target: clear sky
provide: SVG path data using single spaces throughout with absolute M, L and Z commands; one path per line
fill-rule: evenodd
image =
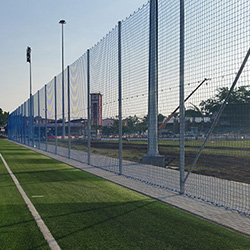
M 68 23 L 65 26 L 65 66 L 71 64 L 104 36 L 121 20 L 128 16 L 148 1 L 146 0 L 93 0 L 89 1 L 85 0 L 73 0 L 69 1 L 63 0 L 0 0 L 0 7 L 1 11 L 0 20 L 0 107 L 6 111 L 12 111 L 22 103 L 29 98 L 29 65 L 26 61 L 26 49 L 29 45 L 32 49 L 32 71 L 33 93 L 40 89 L 61 71 L 61 25 L 57 22 L 61 19 L 65 19 Z

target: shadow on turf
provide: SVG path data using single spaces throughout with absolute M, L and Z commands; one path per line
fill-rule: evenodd
M 29 220 L 19 221 L 15 223 L 6 224 L 2 224 L 3 222 L 0 223 L 0 230 L 3 229 L 10 227 L 21 225 L 24 226 L 27 224 L 32 222 L 33 224 L 34 220 L 35 219 L 31 219 Z M 16 208 L 17 211 L 20 209 Z M 1 230 L 0 232 L 2 233 Z
M 156 202 L 156 200 L 148 199 L 143 199 L 145 200 L 127 202 L 111 203 L 107 203 L 103 202 L 99 203 L 88 203 L 60 204 L 56 205 L 56 211 L 51 209 L 47 207 L 43 204 L 38 204 L 38 211 L 53 211 L 57 215 L 47 216 L 43 217 L 45 221 L 49 224 L 54 219 L 57 221 L 64 217 L 66 221 L 70 220 L 70 224 L 75 223 L 76 227 L 65 228 L 66 233 L 62 233 L 62 236 L 58 235 L 55 239 L 59 240 L 75 234 L 79 232 L 87 230 L 106 223 L 111 222 L 111 223 L 119 218 L 135 211 L 141 209 L 150 205 Z M 66 213 L 59 213 L 64 210 L 73 212 Z M 79 211 L 79 207 L 87 207 L 85 208 Z M 77 230 L 73 230 L 78 226 L 80 226 Z M 81 216 L 83 220 L 81 224 L 81 222 Z M 93 216 L 92 212 L 94 212 L 94 218 Z M 85 225 L 83 227 L 80 225 Z M 40 213 L 43 214 L 43 212 Z
M 9 155 L 20 156 L 18 155 L 26 156 L 33 155 L 34 157 L 35 153 L 31 151 L 16 152 L 12 151 L 12 152 L 5 150 L 7 151 L 0 150 L 0 154 L 1 153 L 4 155 Z
M 58 164 L 58 163 L 54 161 L 49 158 L 45 158 L 45 157 L 41 159 L 41 156 L 36 154 L 33 154 L 34 157 L 39 157 L 37 158 L 26 158 L 22 157 L 22 158 L 15 157 L 7 161 L 10 162 L 12 160 L 19 162 L 17 163 L 19 164 L 28 165 L 26 164 L 47 165 L 53 165 Z M 25 155 L 26 157 L 26 154 Z
M 75 169 L 71 168 L 65 168 L 63 169 L 59 169 L 55 170 L 51 169 L 50 170 L 26 171 L 13 171 L 13 172 L 18 180 L 19 178 L 22 182 L 22 185 L 30 185 L 39 183 L 60 182 L 71 182 L 73 183 L 79 181 L 84 181 L 88 182 L 93 181 L 97 182 L 98 181 L 105 181 L 104 179 L 100 178 L 96 178 L 89 175 L 82 175 L 81 172 Z M 7 173 L 3 173 L 5 174 L 0 174 L 0 176 L 3 175 L 10 175 Z

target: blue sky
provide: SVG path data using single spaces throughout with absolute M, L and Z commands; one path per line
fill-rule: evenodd
M 61 19 L 65 19 L 67 23 L 65 26 L 65 66 L 71 64 L 104 36 L 116 25 L 118 21 L 124 19 L 148 1 L 146 0 L 94 0 L 90 1 L 82 0 L 61 1 L 57 0 L 10 0 L 6 1 L 0 0 L 1 13 L 0 20 L 0 107 L 7 111 L 12 111 L 29 97 L 29 66 L 26 62 L 26 49 L 29 45 L 32 49 L 32 68 L 33 94 L 42 87 L 61 71 L 61 25 L 57 22 Z

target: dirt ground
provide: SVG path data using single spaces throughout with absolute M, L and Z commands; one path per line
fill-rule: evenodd
M 239 150 L 232 147 L 220 147 L 216 146 L 208 148 L 212 150 L 208 153 L 203 152 L 200 157 L 195 167 L 192 172 L 199 174 L 217 177 L 219 178 L 237 181 L 241 182 L 250 183 L 250 153 L 248 157 L 241 157 L 236 155 L 235 150 Z M 141 163 L 141 157 L 147 153 L 147 144 L 143 143 L 123 142 L 123 159 Z M 179 145 L 159 145 L 159 153 L 166 156 L 166 168 L 170 168 L 178 170 L 179 166 Z M 118 158 L 118 143 L 99 141 L 91 141 L 91 150 L 95 153 Z M 196 146 L 187 146 L 185 153 L 185 165 L 187 170 L 193 162 L 199 148 Z M 71 141 L 72 148 L 78 149 L 87 147 L 87 142 L 79 141 Z M 218 153 L 213 153 L 217 150 L 225 150 L 225 156 L 222 152 Z M 249 147 L 248 148 L 240 149 L 241 150 L 250 151 Z M 63 146 L 67 146 L 66 142 Z

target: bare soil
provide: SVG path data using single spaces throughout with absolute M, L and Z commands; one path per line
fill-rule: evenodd
M 237 181 L 246 183 L 250 183 L 250 153 L 248 157 L 237 156 L 234 151 L 239 150 L 250 151 L 250 148 L 244 148 L 224 147 L 214 145 L 216 146 L 209 146 L 209 149 L 213 149 L 216 153 L 216 150 L 220 150 L 219 154 L 213 153 L 212 152 L 208 153 L 203 152 L 192 172 L 195 173 L 224 179 Z M 147 145 L 143 143 L 123 142 L 123 159 L 141 163 L 141 157 L 147 153 Z M 159 145 L 159 153 L 166 156 L 166 168 L 170 168 L 178 170 L 179 166 L 179 145 Z M 99 141 L 91 141 L 91 150 L 96 153 L 119 158 L 118 157 L 118 143 Z M 185 164 L 187 171 L 192 164 L 196 155 L 196 150 L 188 150 L 188 148 L 197 149 L 198 152 L 199 146 L 186 146 L 187 149 L 185 153 Z M 87 142 L 79 141 L 72 141 L 72 148 L 79 149 L 87 146 Z M 221 151 L 221 150 L 225 150 L 225 156 Z M 231 155 L 227 152 L 233 151 Z M 66 142 L 64 146 L 68 146 Z

